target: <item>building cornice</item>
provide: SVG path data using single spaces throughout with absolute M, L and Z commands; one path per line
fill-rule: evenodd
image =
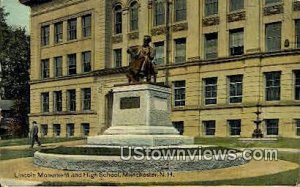
M 40 4 L 41 4 L 52 1 L 53 0 L 19 0 L 20 3 L 24 5 L 29 6 Z

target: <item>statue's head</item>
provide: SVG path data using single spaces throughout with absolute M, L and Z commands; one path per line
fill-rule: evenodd
M 149 45 L 147 44 L 151 43 L 152 40 L 151 37 L 152 36 L 146 35 L 144 37 L 144 45 Z

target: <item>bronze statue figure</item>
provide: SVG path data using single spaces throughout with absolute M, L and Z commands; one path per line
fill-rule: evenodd
M 133 83 L 142 82 L 145 77 L 147 82 L 151 82 L 152 77 L 153 79 L 154 84 L 156 82 L 156 78 L 157 72 L 155 68 L 155 64 L 154 64 L 153 60 L 155 56 L 155 49 L 154 49 L 149 45 L 151 42 L 151 37 L 147 35 L 145 36 L 144 37 L 144 41 L 142 46 L 136 46 L 128 48 L 127 53 L 131 54 L 131 60 L 127 74 L 127 76 L 129 83 Z

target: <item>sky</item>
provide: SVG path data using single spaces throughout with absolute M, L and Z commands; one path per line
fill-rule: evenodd
M 27 28 L 26 29 L 27 33 L 29 33 L 30 9 L 30 8 L 20 4 L 18 0 L 0 0 L 0 6 L 4 6 L 5 9 L 9 14 L 8 18 L 7 16 L 7 21 L 9 25 L 19 26 Z

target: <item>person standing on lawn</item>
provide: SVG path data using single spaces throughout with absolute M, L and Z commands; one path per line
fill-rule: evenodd
M 35 141 L 37 142 L 40 147 L 41 145 L 41 143 L 38 136 L 38 126 L 36 121 L 33 121 L 33 125 L 31 131 L 31 136 L 32 134 L 31 139 L 32 137 L 31 142 L 31 148 L 33 148 Z

